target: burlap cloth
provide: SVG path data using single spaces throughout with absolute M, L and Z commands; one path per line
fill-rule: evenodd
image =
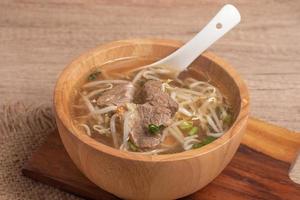
M 21 171 L 22 167 L 32 153 L 44 140 L 49 133 L 55 126 L 51 105 L 25 105 L 21 103 L 16 103 L 14 104 L 1 106 L 0 111 L 0 199 L 6 200 L 43 199 L 81 199 L 74 196 L 54 188 L 32 180 L 26 177 L 22 176 Z

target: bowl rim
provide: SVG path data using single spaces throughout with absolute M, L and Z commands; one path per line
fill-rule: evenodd
M 163 39 L 129 39 L 125 40 L 114 41 L 103 45 L 100 45 L 82 54 L 65 67 L 58 77 L 54 90 L 53 101 L 56 120 L 60 120 L 62 126 L 71 134 L 83 143 L 97 151 L 112 156 L 124 159 L 148 162 L 160 162 L 184 160 L 200 156 L 223 146 L 236 136 L 239 130 L 231 131 L 237 126 L 240 130 L 245 127 L 249 114 L 249 94 L 246 85 L 238 73 L 234 69 L 234 68 L 223 59 L 211 52 L 206 51 L 201 55 L 215 63 L 223 69 L 233 80 L 239 91 L 239 97 L 241 101 L 239 112 L 232 126 L 219 138 L 213 142 L 200 148 L 171 154 L 157 155 L 144 155 L 136 153 L 131 153 L 120 150 L 98 142 L 85 134 L 75 134 L 76 130 L 71 127 L 71 125 L 67 119 L 68 115 L 63 111 L 63 103 L 60 99 L 60 95 L 58 94 L 62 92 L 63 83 L 65 83 L 68 72 L 72 70 L 74 64 L 81 60 L 89 58 L 93 53 L 103 51 L 117 47 L 136 44 L 154 44 L 172 47 L 175 49 L 179 48 L 183 43 L 177 40 Z M 234 133 L 229 135 L 229 131 Z

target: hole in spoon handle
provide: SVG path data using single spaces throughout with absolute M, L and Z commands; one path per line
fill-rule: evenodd
M 221 24 L 220 22 L 216 24 L 216 29 L 221 29 L 223 25 L 222 26 L 222 22 Z

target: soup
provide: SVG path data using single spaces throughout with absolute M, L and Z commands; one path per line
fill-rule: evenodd
M 96 68 L 89 74 L 85 76 L 74 90 L 74 98 L 72 102 L 71 109 L 72 120 L 77 129 L 82 133 L 87 135 L 102 143 L 121 150 L 141 154 L 163 154 L 180 152 L 202 147 L 212 142 L 223 135 L 229 128 L 232 122 L 231 108 L 226 99 L 221 93 L 218 88 L 210 84 L 208 76 L 206 81 L 198 80 L 194 77 L 187 75 L 177 77 L 178 72 L 174 69 L 167 67 L 142 67 L 130 66 L 130 62 L 121 66 L 117 61 L 116 66 L 107 68 L 103 67 Z M 142 60 L 136 63 L 142 64 Z

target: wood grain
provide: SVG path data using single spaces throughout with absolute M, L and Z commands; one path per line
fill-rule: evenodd
M 240 9 L 242 16 L 241 24 L 214 45 L 211 50 L 231 63 L 246 80 L 249 87 L 252 101 L 252 114 L 258 117 L 275 123 L 293 130 L 300 130 L 300 79 L 299 64 L 300 45 L 296 42 L 300 39 L 300 0 L 294 0 L 285 1 L 279 0 L 244 1 L 234 0 L 229 1 L 219 0 L 212 1 L 204 0 L 189 0 L 181 1 L 165 0 L 139 1 L 105 0 L 97 1 L 91 0 L 87 1 L 79 0 L 73 1 L 61 0 L 49 1 L 27 0 L 1 0 L 0 5 L 0 73 L 0 102 L 21 100 L 29 102 L 50 102 L 52 98 L 52 92 L 56 78 L 65 65 L 76 56 L 100 44 L 115 40 L 130 38 L 167 38 L 186 41 L 199 31 L 226 1 L 234 4 Z
M 272 125 L 253 118 L 250 118 L 243 142 L 233 159 L 221 174 L 210 184 L 201 190 L 182 199 L 216 200 L 221 199 L 246 200 L 258 199 L 263 200 L 278 200 L 276 199 L 295 200 L 300 194 L 300 185 L 295 184 L 289 179 L 287 174 L 289 169 L 290 161 L 284 162 L 274 158 L 278 156 L 275 151 L 260 153 L 261 149 L 264 149 L 270 138 L 274 149 L 280 149 L 285 142 L 288 146 L 293 140 L 297 145 L 293 145 L 293 149 L 300 148 L 300 141 L 295 133 L 286 130 L 285 134 L 290 134 L 290 137 L 278 138 L 278 140 L 273 140 L 284 130 L 277 126 Z M 34 179 L 72 193 L 90 199 L 118 199 L 115 197 L 99 188 L 82 175 L 73 163 L 64 148 L 57 132 L 54 132 L 38 150 L 34 154 L 23 170 L 23 174 Z M 262 133 L 259 143 L 246 141 L 245 137 L 257 137 L 258 133 Z M 288 154 L 293 154 L 296 152 L 285 148 L 282 152 Z
M 246 126 L 249 113 L 249 95 L 245 84 L 233 68 L 221 58 L 210 52 L 206 52 L 197 58 L 186 71 L 179 75 L 179 78 L 189 73 L 188 77 L 194 77 L 201 80 L 205 77 L 209 77 L 211 85 L 216 85 L 227 98 L 232 108 L 234 121 L 229 130 L 217 140 L 199 149 L 172 154 L 149 156 L 124 152 L 97 142 L 76 127 L 71 118 L 70 106 L 74 95 L 74 89 L 80 80 L 85 77 L 97 68 L 103 72 L 116 67 L 116 62 L 122 59 L 131 59 L 132 66 L 139 67 L 135 62 L 144 57 L 153 60 L 159 60 L 179 48 L 182 43 L 172 40 L 136 39 L 112 42 L 98 47 L 80 56 L 68 65 L 58 79 L 54 93 L 54 107 L 56 114 L 56 120 L 60 136 L 65 147 L 72 160 L 82 173 L 98 186 L 124 199 L 174 199 L 188 195 L 202 188 L 212 181 L 225 167 L 231 160 L 239 145 Z M 116 188 L 116 182 L 120 187 Z M 98 169 L 101 164 L 101 170 Z M 122 65 L 118 67 L 126 67 Z
M 56 130 L 54 133 L 50 134 L 46 141 L 32 156 L 30 160 L 27 164 L 22 171 L 23 174 L 41 182 L 57 187 L 61 189 L 85 198 L 98 199 L 100 198 L 104 200 L 116 199 L 116 197 L 108 193 L 101 189 L 86 178 L 78 169 L 73 163 L 66 151 Z
M 247 130 L 248 134 L 243 137 L 242 143 L 258 151 L 268 155 L 278 160 L 291 163 L 295 160 L 297 155 L 300 151 L 300 133 L 293 132 L 281 127 L 277 127 L 257 119 L 253 119 L 248 121 Z M 272 132 L 272 134 L 268 133 Z

